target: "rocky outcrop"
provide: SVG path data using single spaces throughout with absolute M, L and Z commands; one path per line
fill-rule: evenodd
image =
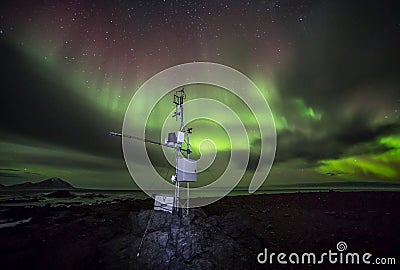
M 67 190 L 58 190 L 53 192 L 52 192 L 46 195 L 46 197 L 55 198 L 71 198 L 75 196 L 72 194 Z
M 231 212 L 223 216 L 207 216 L 202 209 L 192 209 L 189 216 L 180 216 L 165 212 L 149 210 L 134 213 L 132 212 L 129 217 L 132 225 L 130 247 L 129 269 L 215 269 L 226 268 L 245 269 L 256 265 L 256 255 L 264 246 L 262 242 L 252 231 L 246 220 L 237 213 Z

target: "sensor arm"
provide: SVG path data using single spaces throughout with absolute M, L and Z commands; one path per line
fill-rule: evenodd
M 150 143 L 154 144 L 171 148 L 176 149 L 176 147 L 174 146 L 169 145 L 161 143 L 161 142 L 154 141 L 149 139 L 141 138 L 136 136 L 123 134 L 114 132 L 109 132 L 109 135 L 112 136 L 120 137 L 124 137 L 137 140 L 147 142 L 145 143 Z

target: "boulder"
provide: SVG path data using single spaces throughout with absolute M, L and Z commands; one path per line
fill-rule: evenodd
M 75 197 L 74 195 L 69 192 L 71 191 L 65 190 L 58 190 L 53 192 L 52 192 L 47 195 L 47 197 L 58 198 L 70 198 Z
M 137 213 L 130 213 L 130 219 L 132 223 L 131 238 L 131 247 L 129 269 L 209 269 L 232 268 L 248 268 L 256 265 L 255 252 L 263 249 L 262 242 L 251 229 L 246 219 L 236 212 L 229 213 L 224 216 L 212 216 L 208 217 L 202 209 L 192 209 L 189 216 L 181 216 L 159 211 L 148 210 Z

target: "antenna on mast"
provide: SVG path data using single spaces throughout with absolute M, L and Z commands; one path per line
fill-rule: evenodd
M 190 135 L 192 132 L 192 128 L 186 128 L 184 121 L 184 106 L 183 108 L 184 99 L 186 99 L 186 95 L 183 88 L 175 92 L 173 102 L 175 105 L 175 113 L 171 116 L 176 118 L 176 121 L 180 120 L 180 128 L 178 132 L 177 140 L 176 155 L 176 174 L 172 176 L 171 180 L 175 183 L 175 195 L 174 200 L 175 204 L 175 208 L 178 212 L 181 206 L 180 203 L 180 183 L 186 183 L 187 187 L 186 202 L 182 206 L 185 210 L 185 215 L 188 215 L 190 206 L 190 182 L 197 182 L 197 161 L 190 159 L 191 150 L 190 149 Z M 182 145 L 186 141 L 187 148 L 183 150 Z M 186 159 L 181 152 L 186 152 Z
M 190 135 L 192 132 L 192 128 L 185 127 L 184 118 L 184 109 L 183 105 L 186 98 L 184 87 L 174 93 L 173 103 L 175 104 L 175 111 L 171 117 L 175 117 L 176 121 L 180 121 L 179 130 L 176 132 L 170 132 L 165 140 L 165 143 L 163 143 L 140 137 L 113 132 L 109 132 L 110 136 L 124 137 L 158 145 L 175 149 L 176 151 L 176 155 L 175 174 L 171 176 L 171 180 L 175 185 L 175 191 L 173 201 L 173 206 L 168 203 L 165 203 L 167 200 L 166 196 L 162 196 L 157 195 L 155 199 L 155 209 L 171 212 L 173 210 L 178 214 L 180 208 L 185 209 L 184 214 L 188 216 L 190 205 L 190 182 L 197 182 L 197 161 L 190 159 L 190 155 L 192 152 L 190 148 Z M 180 183 L 186 183 L 187 190 L 186 200 L 182 205 L 180 201 Z M 186 146 L 186 149 L 182 147 L 185 142 Z M 157 197 L 162 197 L 158 199 Z

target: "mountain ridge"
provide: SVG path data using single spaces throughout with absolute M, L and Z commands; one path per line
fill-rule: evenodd
M 58 177 L 53 177 L 34 183 L 30 182 L 26 182 L 18 184 L 5 186 L 0 184 L 0 188 L 2 189 L 21 190 L 30 190 L 35 189 L 33 190 L 48 189 L 65 189 L 67 190 L 76 189 L 76 188 L 65 180 L 62 179 Z

